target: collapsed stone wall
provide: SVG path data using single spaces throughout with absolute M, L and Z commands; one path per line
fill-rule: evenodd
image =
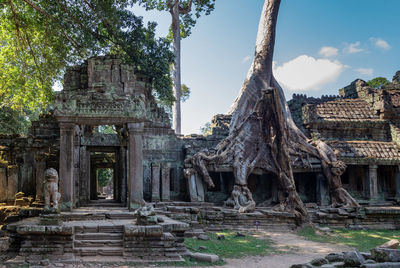
M 58 153 L 59 131 L 58 125 L 51 113 L 41 115 L 38 121 L 33 121 L 26 138 L 18 135 L 4 135 L 0 136 L 0 153 L 2 160 L 0 164 L 0 202 L 13 204 L 16 192 L 23 192 L 25 195 L 35 197 L 37 190 L 36 180 L 39 179 L 44 171 L 44 166 L 58 168 Z

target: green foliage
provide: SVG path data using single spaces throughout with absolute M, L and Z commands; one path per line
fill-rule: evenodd
M 204 126 L 200 128 L 201 133 L 204 135 L 211 135 L 212 133 L 211 123 L 210 122 L 206 122 Z
M 215 4 L 215 0 L 195 0 L 192 7 L 190 12 L 180 14 L 180 34 L 181 38 L 187 38 L 191 33 L 191 29 L 196 25 L 196 20 L 203 14 L 208 15 L 214 10 Z M 146 10 L 150 10 L 169 11 L 170 9 L 169 4 L 170 0 L 132 0 L 132 3 L 137 4 L 144 6 Z M 179 0 L 180 6 L 183 10 L 187 8 L 191 2 L 190 0 Z M 172 40 L 172 32 L 170 32 L 169 38 Z
M 382 88 L 382 86 L 389 84 L 390 84 L 390 81 L 387 79 L 383 77 L 377 77 L 373 79 L 368 81 L 367 84 L 372 87 L 376 89 L 378 89 Z
M 45 109 L 53 100 L 52 85 L 59 80 L 66 66 L 79 63 L 88 57 L 107 53 L 120 55 L 124 62 L 136 66 L 136 71 L 151 77 L 154 89 L 160 99 L 172 103 L 174 100 L 172 92 L 172 81 L 170 75 L 170 66 L 173 62 L 174 58 L 169 41 L 165 38 L 155 38 L 155 23 L 143 24 L 142 18 L 134 15 L 129 8 L 129 1 L 117 0 L 50 1 L 44 0 L 14 0 L 12 1 L 0 1 L 0 64 L 2 68 L 0 75 L 0 107 L 6 106 L 18 111 L 28 110 L 33 111 Z
M 400 232 L 399 230 L 360 230 L 338 229 L 333 229 L 333 234 L 331 235 L 318 234 L 313 227 L 309 226 L 299 231 L 298 235 L 302 236 L 309 240 L 319 242 L 325 242 L 332 243 L 341 244 L 356 248 L 362 251 L 367 251 L 388 241 L 392 239 L 398 239 Z
M 98 133 L 103 134 L 117 134 L 115 127 L 116 126 L 110 125 L 100 125 L 94 130 Z
M 247 234 L 243 237 L 237 237 L 235 231 L 221 231 L 223 232 L 211 233 L 207 233 L 210 239 L 206 241 L 190 238 L 185 238 L 185 244 L 187 248 L 191 251 L 196 252 L 201 252 L 214 253 L 220 257 L 227 258 L 238 258 L 246 256 L 265 255 L 273 251 L 272 246 L 272 242 L 269 240 L 256 238 L 251 232 L 244 233 Z M 225 236 L 225 239 L 221 240 L 217 240 L 217 235 L 221 235 L 221 234 Z M 202 251 L 198 250 L 201 245 L 207 247 L 207 250 Z
M 98 183 L 99 187 L 103 187 L 107 186 L 109 182 L 113 179 L 113 169 L 107 168 L 105 169 L 98 169 L 97 171 L 97 175 Z
M 38 111 L 33 112 L 28 110 L 16 110 L 6 106 L 2 106 L 4 107 L 0 107 L 0 134 L 22 134 L 27 135 L 28 130 L 31 124 L 31 121 L 38 119 Z
M 184 102 L 188 99 L 189 99 L 191 93 L 190 89 L 186 84 L 182 84 L 181 87 L 181 101 Z

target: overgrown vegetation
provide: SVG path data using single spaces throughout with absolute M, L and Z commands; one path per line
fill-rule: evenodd
M 319 234 L 313 227 L 309 226 L 299 231 L 298 235 L 302 236 L 308 240 L 315 241 L 315 242 L 332 243 L 346 245 L 351 247 L 356 248 L 361 251 L 367 251 L 384 243 L 392 239 L 398 239 L 400 235 L 400 230 L 360 230 L 338 229 L 332 229 L 333 233 L 328 235 L 326 234 Z
M 119 55 L 125 63 L 135 66 L 135 71 L 150 76 L 157 98 L 170 105 L 175 101 L 172 91 L 172 82 L 169 68 L 174 61 L 174 55 L 170 46 L 170 41 L 165 38 L 155 38 L 156 23 L 144 24 L 142 18 L 134 15 L 131 8 L 132 1 L 46 1 L 16 0 L 14 1 L 0 1 L 0 64 L 2 68 L 0 75 L 0 109 L 6 107 L 14 110 L 16 114 L 9 123 L 4 118 L 0 118 L 1 125 L 6 124 L 12 125 L 12 120 L 17 120 L 20 114 L 30 122 L 32 111 L 46 110 L 52 102 L 54 95 L 52 87 L 55 82 L 60 80 L 66 66 L 76 64 L 91 56 L 109 54 Z M 18 134 L 22 132 L 19 127 L 15 129 L 7 128 L 7 134 Z
M 390 84 L 390 81 L 384 77 L 377 77 L 368 81 L 367 82 L 368 85 L 376 89 L 379 89 L 386 85 Z

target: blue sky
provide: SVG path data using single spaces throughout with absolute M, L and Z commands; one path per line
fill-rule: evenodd
M 400 36 L 398 31 L 400 0 L 282 0 L 278 21 L 274 60 L 276 77 L 285 90 L 286 100 L 290 99 L 293 93 L 299 93 L 315 96 L 338 94 L 338 90 L 358 78 L 366 80 L 379 76 L 384 76 L 390 80 L 396 71 L 400 69 Z M 182 104 L 182 130 L 184 134 L 199 133 L 199 129 L 217 113 L 226 113 L 239 92 L 252 60 L 259 18 L 264 0 L 216 0 L 216 7 L 212 15 L 201 17 L 198 21 L 190 36 L 182 41 L 182 82 L 188 85 L 192 91 L 190 99 Z M 163 37 L 167 34 L 171 19 L 168 12 L 145 11 L 135 6 L 135 13 L 144 17 L 144 19 L 158 22 L 158 35 Z

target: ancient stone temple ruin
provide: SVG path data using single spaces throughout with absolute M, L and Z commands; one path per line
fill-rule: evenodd
M 361 80 L 356 80 L 348 86 L 340 90 L 340 96 L 328 96 L 320 98 L 308 98 L 303 95 L 293 95 L 293 99 L 288 103 L 298 126 L 311 138 L 321 138 L 334 149 L 340 160 L 346 163 L 347 169 L 342 178 L 342 183 L 358 200 L 367 202 L 377 200 L 397 200 L 400 196 L 400 174 L 399 167 L 400 161 L 399 144 L 399 114 L 400 86 L 398 81 L 399 71 L 393 79 L 393 83 L 378 89 L 371 88 L 367 83 Z
M 272 207 L 278 203 L 278 179 L 276 175 L 257 169 L 249 176 L 248 185 L 257 206 L 254 212 L 242 215 L 232 208 L 222 207 L 234 188 L 233 166 L 212 163 L 206 166 L 216 187 L 208 188 L 198 172 L 189 172 L 193 167 L 188 159 L 200 151 L 212 152 L 217 144 L 228 135 L 231 116 L 217 114 L 212 120 L 211 134 L 203 135 L 176 136 L 171 128 L 168 114 L 158 106 L 152 92 L 151 80 L 113 56 L 92 57 L 79 66 L 68 68 L 65 75 L 63 91 L 56 92 L 54 109 L 33 122 L 27 136 L 7 135 L 0 136 L 0 203 L 25 207 L 5 220 L 11 241 L 11 247 L 18 251 L 21 262 L 49 254 L 70 259 L 92 256 L 124 256 L 128 258 L 150 258 L 154 252 L 143 250 L 144 244 L 157 249 L 157 260 L 179 260 L 186 250 L 183 244 L 183 237 L 197 234 L 187 229 L 205 225 L 233 228 L 259 223 L 261 228 L 295 228 L 296 222 L 293 214 L 273 211 Z M 370 88 L 364 81 L 358 80 L 340 90 L 340 96 L 312 98 L 296 94 L 288 103 L 296 123 L 308 137 L 321 139 L 334 148 L 337 156 L 349 166 L 342 178 L 344 187 L 363 205 L 396 204 L 400 195 L 399 111 L 400 87 L 398 72 L 391 84 L 379 89 Z M 382 218 L 387 228 L 397 228 L 400 221 L 398 213 L 389 208 L 371 207 L 340 209 L 330 207 L 329 188 L 318 159 L 306 159 L 290 153 L 297 191 L 308 208 L 313 222 L 335 226 L 382 226 Z M 58 207 L 64 212 L 59 215 L 45 215 L 27 221 L 23 218 L 41 215 L 45 200 L 45 173 L 52 169 L 59 173 L 58 187 L 61 197 Z M 108 169 L 112 177 L 107 186 L 107 194 L 99 185 L 100 170 Z M 151 201 L 155 206 L 155 212 L 150 208 L 142 213 L 138 222 L 132 211 L 146 203 Z M 46 206 L 58 208 L 54 201 L 59 197 L 55 195 Z M 59 247 L 50 250 L 52 243 L 57 243 Z M 0 221 L 5 221 L 0 212 Z
M 74 207 L 80 207 L 98 199 L 96 170 L 100 168 L 111 168 L 113 172 L 113 200 L 132 208 L 142 203 L 144 199 L 151 201 L 170 200 L 171 196 L 179 196 L 180 192 L 179 186 L 182 179 L 182 164 L 183 154 L 181 141 L 171 129 L 168 115 L 158 107 L 152 94 L 149 79 L 134 72 L 132 67 L 121 64 L 120 60 L 112 57 L 98 57 L 90 59 L 82 65 L 69 68 L 65 75 L 63 91 L 56 93 L 55 109 L 49 115 L 42 115 L 38 122 L 34 122 L 27 138 L 5 137 L 1 140 L 3 154 L 8 166 L 1 169 L 0 182 L 6 186 L 0 188 L 8 193 L 1 195 L 0 202 L 11 201 L 18 190 L 35 197 L 36 202 L 43 201 L 42 182 L 44 169 L 52 167 L 60 172 L 61 210 L 69 210 Z M 99 126 L 112 126 L 113 133 L 104 134 L 96 132 Z
M 91 58 L 79 66 L 69 67 L 65 75 L 63 90 L 56 93 L 55 106 L 51 112 L 40 116 L 39 120 L 33 123 L 27 137 L 11 136 L 0 136 L 2 162 L 0 164 L 0 202 L 13 203 L 17 192 L 23 192 L 35 204 L 43 204 L 43 172 L 50 167 L 56 169 L 60 175 L 59 187 L 61 194 L 60 206 L 63 211 L 94 204 L 99 201 L 98 169 L 111 169 L 113 178 L 109 185 L 112 198 L 107 200 L 132 209 L 144 202 L 176 201 L 209 202 L 220 205 L 228 198 L 233 188 L 233 166 L 211 165 L 207 167 L 215 184 L 215 188 L 208 188 L 198 174 L 184 174 L 184 170 L 193 167 L 185 160 L 201 150 L 213 151 L 216 144 L 228 135 L 230 115 L 218 115 L 213 118 L 210 135 L 176 136 L 171 128 L 168 115 L 157 104 L 153 96 L 150 79 L 135 71 L 133 67 L 122 64 L 118 58 L 108 56 Z M 301 95 L 294 95 L 289 105 L 296 123 L 309 138 L 319 138 L 335 149 L 340 160 L 344 161 L 348 167 L 342 178 L 344 186 L 361 202 L 396 200 L 400 194 L 400 154 L 398 150 L 400 120 L 398 111 L 400 92 L 397 74 L 392 83 L 382 89 L 373 89 L 360 79 L 340 90 L 341 96 L 311 98 Z M 291 157 L 297 189 L 304 202 L 329 205 L 329 190 L 318 159 L 306 159 L 293 155 Z M 257 169 L 250 176 L 248 186 L 258 207 L 276 204 L 278 182 L 275 175 Z M 106 133 L 98 130 L 108 128 Z

